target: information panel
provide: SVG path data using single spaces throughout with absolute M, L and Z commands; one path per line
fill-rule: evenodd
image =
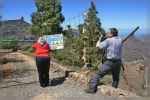
M 46 40 L 46 42 L 50 45 L 52 50 L 61 49 L 65 48 L 64 47 L 63 36 L 63 34 L 57 34 L 53 35 L 46 35 L 44 36 Z

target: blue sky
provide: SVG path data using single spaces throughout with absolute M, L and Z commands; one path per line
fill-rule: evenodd
M 141 29 L 148 29 L 148 0 L 94 0 L 94 1 L 96 5 L 98 13 L 99 12 L 98 16 L 101 20 L 102 26 L 103 27 L 106 29 L 111 27 L 115 27 L 119 29 L 131 29 L 137 26 L 140 26 Z M 3 5 L 2 14 L 3 20 L 6 20 L 19 19 L 22 15 L 26 21 L 30 23 L 31 22 L 31 18 L 30 15 L 34 12 L 36 11 L 36 6 L 35 8 L 34 0 L 3 0 Z M 62 8 L 62 13 L 65 17 L 65 19 L 68 19 L 83 13 L 86 10 L 90 7 L 90 0 L 61 0 L 63 9 Z M 73 27 L 78 26 L 76 25 L 83 22 L 83 18 L 81 15 L 79 18 L 73 19 L 69 21 L 66 20 L 64 24 L 63 25 L 71 24 L 72 26 Z

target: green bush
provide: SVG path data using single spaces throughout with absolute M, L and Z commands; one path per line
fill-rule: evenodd
M 81 67 L 82 66 L 82 62 L 80 58 L 80 57 L 79 53 L 78 55 L 76 51 L 75 53 L 73 49 L 69 49 L 68 51 L 67 47 L 62 50 L 57 50 L 52 52 L 52 58 L 53 56 L 56 60 L 57 58 L 58 63 L 60 63 L 64 65 L 73 66 Z
M 2 49 L 12 49 L 14 47 L 8 43 L 4 43 L 6 44 L 3 44 Z
M 31 46 L 27 46 L 23 48 L 22 49 L 22 50 L 27 51 L 29 50 L 30 52 Z M 31 51 L 32 51 L 32 50 L 31 49 Z
M 3 43 L 2 48 L 5 49 L 17 49 L 18 48 L 18 44 L 14 42 L 10 42 L 12 43 Z
M 35 52 L 35 48 L 34 50 L 31 46 L 30 49 L 29 47 L 27 51 L 31 53 L 34 53 Z

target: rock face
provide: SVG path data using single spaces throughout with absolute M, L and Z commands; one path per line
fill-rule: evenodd
M 30 26 L 30 24 L 26 22 L 25 22 L 23 17 L 22 17 L 19 19 L 13 20 L 1 21 L 0 32 L 0 39 L 8 39 L 8 37 L 12 37 L 13 36 L 19 39 L 28 39 L 29 37 L 32 38 L 34 37 L 30 34 L 27 33 L 29 33 L 28 29 Z
M 121 89 L 122 88 L 118 88 L 116 89 L 108 85 L 102 85 L 98 86 L 98 88 L 101 93 L 105 95 L 112 96 L 128 96 L 133 97 L 131 96 L 136 96 L 136 94 L 135 94 L 130 91 Z M 88 86 L 88 84 L 90 80 L 93 75 L 89 75 L 89 73 L 87 72 L 80 73 L 78 72 L 72 72 L 69 74 L 69 78 L 68 76 L 67 81 L 70 83 L 72 83 L 80 85 L 84 85 Z
M 6 34 L 4 35 L 13 34 L 26 33 L 28 28 L 30 25 L 29 23 L 25 22 L 23 17 L 19 18 L 21 19 L 13 20 L 1 21 L 0 34 Z
M 92 77 L 88 77 L 86 73 L 72 72 L 69 74 L 68 80 L 69 78 L 69 82 L 71 80 L 77 83 L 84 84 L 84 85 L 88 85 L 89 81 L 91 78 Z

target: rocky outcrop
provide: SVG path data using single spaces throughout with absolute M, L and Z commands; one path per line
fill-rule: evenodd
M 110 86 L 102 85 L 97 88 L 101 91 L 100 92 L 109 96 L 137 96 L 135 94 L 130 91 L 122 90 L 124 89 L 118 88 L 116 89 Z

